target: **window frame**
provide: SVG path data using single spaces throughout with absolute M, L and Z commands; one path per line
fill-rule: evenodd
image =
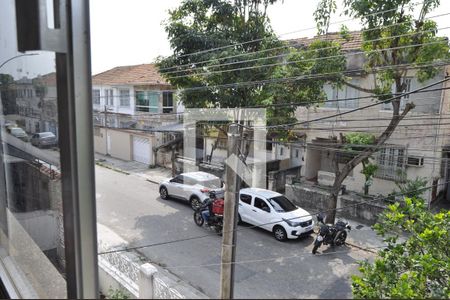
M 162 95 L 163 99 L 162 104 L 162 113 L 173 113 L 174 111 L 174 93 L 169 91 L 163 91 Z M 166 102 L 170 100 L 171 104 L 172 105 L 170 105 Z
M 105 89 L 105 105 L 112 106 L 114 106 L 114 93 L 113 89 Z
M 242 203 L 244 203 L 248 205 L 252 205 L 252 196 L 247 194 L 240 194 L 239 199 Z M 243 200 L 243 196 L 249 200 L 249 202 L 246 202 L 246 200 Z
M 407 93 L 411 91 L 412 82 L 413 78 L 408 76 L 402 79 L 402 83 L 406 82 L 406 89 L 401 93 Z M 407 95 L 403 96 L 402 96 L 400 100 L 400 111 L 404 111 L 406 104 L 410 98 L 410 94 Z M 381 109 L 383 111 L 393 111 L 393 110 L 391 102 L 386 102 L 388 103 L 383 103 Z M 392 84 L 391 91 L 394 97 L 396 92 L 395 89 L 395 83 Z
M 271 211 L 271 209 L 268 203 L 262 198 L 258 197 L 254 197 L 253 206 L 254 208 L 258 209 L 267 213 L 270 213 Z M 263 210 L 262 207 L 255 206 L 257 205 L 257 201 L 265 204 L 265 208 L 266 206 L 269 210 L 270 211 Z
M 399 145 L 388 145 L 378 151 L 375 158 L 376 163 L 378 167 L 374 177 L 386 180 L 395 181 L 404 181 L 404 177 L 403 175 L 406 170 L 407 162 L 407 150 L 405 146 Z
M 94 105 L 101 105 L 101 93 L 100 89 L 92 89 L 92 100 Z
M 130 98 L 131 96 L 130 89 L 126 88 L 123 88 L 119 89 L 119 103 L 120 107 L 124 107 L 129 108 L 131 104 L 131 100 Z M 123 94 L 127 93 L 126 94 L 126 95 Z

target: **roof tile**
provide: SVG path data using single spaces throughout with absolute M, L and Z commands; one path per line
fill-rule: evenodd
M 94 85 L 103 85 L 101 84 L 110 85 L 169 85 L 160 74 L 157 67 L 153 64 L 139 64 L 141 65 L 122 66 L 111 69 L 93 76 L 92 79 Z

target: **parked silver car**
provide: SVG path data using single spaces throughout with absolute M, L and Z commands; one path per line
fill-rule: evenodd
M 26 142 L 30 141 L 29 140 L 29 138 L 27 134 L 22 128 L 18 127 L 14 127 L 10 128 L 10 134 Z
M 222 181 L 217 176 L 204 172 L 198 171 L 194 172 L 183 173 L 170 179 L 164 180 L 160 185 L 159 191 L 162 199 L 167 199 L 171 197 L 182 199 L 188 201 L 190 205 L 195 211 L 205 200 L 209 198 L 209 192 L 214 190 L 217 198 L 224 198 L 224 191 Z
M 56 136 L 51 132 L 39 132 L 41 133 L 36 133 L 32 135 L 31 142 L 31 144 L 40 148 L 45 147 L 50 147 L 57 146 L 58 142 Z

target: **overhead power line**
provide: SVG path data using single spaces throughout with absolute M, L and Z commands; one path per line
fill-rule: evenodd
M 238 43 L 235 43 L 228 45 L 212 48 L 199 51 L 191 53 L 188 53 L 174 56 L 177 58 L 187 57 L 211 52 L 230 48 L 242 45 L 258 42 L 265 40 L 267 40 L 267 38 L 265 37 Z M 366 15 L 367 16 L 374 16 L 382 14 L 389 12 L 398 10 L 398 6 L 394 8 Z M 318 27 L 314 26 L 309 28 L 305 28 L 287 33 L 281 35 L 285 35 L 304 31 L 313 30 L 317 28 Z M 330 25 L 340 24 L 346 22 L 354 20 L 356 18 L 349 18 L 349 19 L 333 22 L 330 23 Z M 424 3 L 425 2 L 421 2 L 417 3 L 411 5 L 413 6 L 417 6 Z
M 395 100 L 411 94 L 415 93 L 419 91 L 425 90 L 430 87 L 449 81 L 450 77 L 447 77 L 443 79 L 414 90 L 409 92 L 406 92 L 388 99 L 383 101 L 379 101 L 379 102 L 368 105 L 342 112 L 329 116 L 322 117 L 311 120 L 287 124 L 268 126 L 264 128 L 276 128 L 293 127 L 291 126 L 306 124 L 319 121 L 336 117 L 348 114 L 359 111 L 385 103 L 389 103 Z M 255 128 L 257 127 L 253 127 L 253 129 Z M 242 126 L 246 125 L 239 125 Z
M 291 55 L 290 51 L 285 53 L 271 56 L 263 57 L 240 61 L 234 61 L 220 64 L 216 64 L 205 66 L 200 66 L 186 69 L 167 72 L 162 72 L 163 75 L 180 73 L 185 72 L 191 72 L 200 69 L 208 68 L 208 69 L 221 67 L 226 66 L 246 63 L 258 61 L 263 60 L 273 59 L 277 59 L 285 57 Z M 450 27 L 441 27 L 443 28 L 425 30 L 423 31 L 412 32 L 404 34 L 393 36 L 384 37 L 371 40 L 362 41 L 360 44 L 393 39 L 410 36 L 412 36 L 429 32 L 434 32 L 436 31 L 449 29 Z M 322 48 L 305 50 L 300 54 L 306 54 L 306 53 L 322 51 L 341 47 L 341 45 L 336 45 Z M 174 78 L 178 78 L 178 76 L 174 76 L 170 77 L 166 77 L 169 79 Z M 368 52 L 357 52 L 356 54 L 366 53 Z M 344 56 L 356 55 L 352 53 L 353 54 L 347 54 Z M 192 75 L 203 74 L 201 73 L 193 73 Z M 356 48 L 353 50 L 360 50 L 360 48 Z M 307 59 L 303 61 L 309 61 Z M 450 15 L 448 12 L 447 15 Z
M 349 53 L 345 53 L 337 55 L 320 57 L 316 58 L 296 60 L 290 61 L 284 61 L 270 64 L 260 65 L 256 65 L 231 69 L 214 71 L 209 71 L 201 73 L 196 73 L 184 75 L 175 76 L 171 77 L 167 77 L 168 80 L 175 79 L 197 76 L 208 76 L 212 75 L 217 74 L 240 71 L 257 69 L 269 67 L 279 66 L 283 66 L 300 63 L 308 62 L 312 62 L 330 59 L 342 58 L 346 57 L 359 55 L 364 54 L 377 53 L 381 53 L 386 52 L 392 50 L 396 50 L 414 48 L 421 46 L 433 45 L 438 44 L 448 44 L 448 40 L 439 40 L 439 41 L 417 44 L 401 46 L 389 48 L 379 49 L 368 51 L 362 51 Z M 449 26 L 444 29 L 450 28 Z
M 259 54 L 291 47 L 288 45 L 281 46 L 265 49 L 257 51 L 243 53 L 222 57 L 195 62 L 195 61 L 188 63 L 170 67 L 162 68 L 158 69 L 162 73 L 167 74 L 170 72 L 164 72 L 162 71 L 169 70 L 184 67 L 191 67 L 194 65 L 202 64 L 211 62 L 222 61 L 228 59 L 241 57 L 252 56 L 256 54 Z M 358 32 L 363 33 L 371 31 L 393 27 L 402 25 L 410 22 L 409 20 L 402 22 L 373 28 L 365 29 Z M 448 16 L 450 13 L 443 13 L 445 14 L 440 14 L 428 17 L 423 20 L 428 20 L 445 16 Z M 330 35 L 317 36 L 323 41 L 328 41 L 333 39 Z M 345 42 L 341 44 L 344 45 L 349 42 Z M 326 47 L 321 49 L 327 49 Z M 333 46 L 329 48 L 334 48 Z
M 274 84 L 279 83 L 292 82 L 304 80 L 322 78 L 327 77 L 331 75 L 343 74 L 350 75 L 360 72 L 368 72 L 368 69 L 361 68 L 353 69 L 342 71 L 337 72 L 321 73 L 309 75 L 304 75 L 288 77 L 276 78 L 262 80 L 238 82 L 215 85 L 208 86 L 202 85 L 202 86 L 180 89 L 172 89 L 158 90 L 161 92 L 186 92 L 204 90 L 231 89 L 235 89 L 243 87 L 256 86 L 260 86 L 268 84 Z M 372 72 L 399 68 L 403 68 L 406 70 L 419 69 L 429 67 L 439 67 L 447 65 L 450 61 L 450 60 L 444 60 L 432 63 L 417 65 L 409 63 L 371 68 L 369 71 Z

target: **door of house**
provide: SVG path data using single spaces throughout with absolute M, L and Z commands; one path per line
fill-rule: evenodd
M 151 164 L 151 151 L 150 142 L 148 138 L 139 137 L 137 136 L 133 136 L 133 160 L 139 162 L 147 164 Z

